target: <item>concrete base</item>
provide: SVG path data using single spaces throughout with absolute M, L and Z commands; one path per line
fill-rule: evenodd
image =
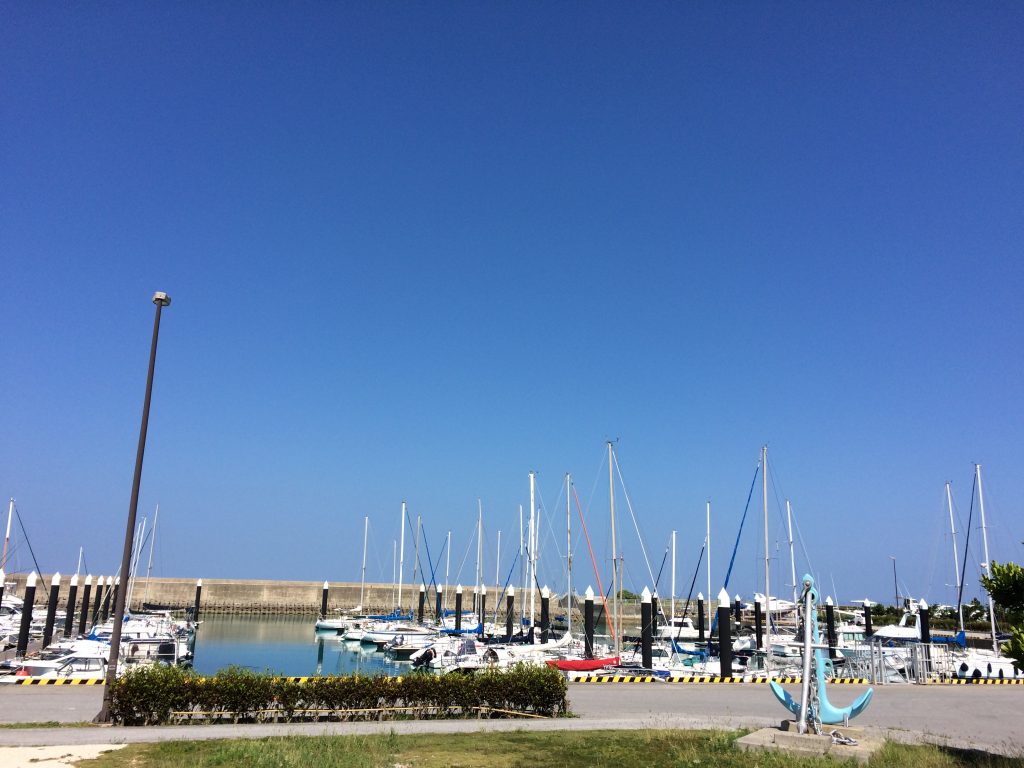
M 884 740 L 860 728 L 822 725 L 823 734 L 799 734 L 795 720 L 786 720 L 777 728 L 765 728 L 738 739 L 736 743 L 739 748 L 745 751 L 780 751 L 789 754 L 808 756 L 826 756 L 839 760 L 855 760 L 861 763 L 867 763 L 872 755 L 883 746 Z M 832 729 L 857 741 L 856 745 L 833 744 L 830 734 Z

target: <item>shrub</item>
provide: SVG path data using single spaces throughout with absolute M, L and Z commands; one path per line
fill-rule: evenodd
M 450 674 L 441 676 L 419 673 L 401 678 L 362 675 L 315 677 L 300 681 L 233 667 L 206 678 L 176 667 L 153 666 L 133 669 L 116 680 L 112 693 L 112 719 L 123 725 L 167 724 L 174 716 L 187 722 L 229 719 L 233 722 L 283 718 L 291 720 L 311 710 L 310 717 L 348 717 L 364 719 L 431 714 L 443 717 L 472 716 L 479 708 L 553 716 L 567 712 L 567 684 L 559 672 L 547 667 L 519 665 L 508 670 L 482 672 L 477 675 Z

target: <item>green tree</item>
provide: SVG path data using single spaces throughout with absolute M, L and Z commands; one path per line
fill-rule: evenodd
M 989 574 L 982 576 L 982 584 L 994 602 L 1002 608 L 1011 624 L 1010 632 L 1011 636 L 1010 640 L 1002 645 L 1001 650 L 1005 655 L 1014 660 L 1014 666 L 1024 672 L 1024 568 L 1014 563 L 999 564 L 994 561 L 990 563 Z

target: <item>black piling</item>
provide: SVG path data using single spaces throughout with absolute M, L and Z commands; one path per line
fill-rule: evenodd
M 594 658 L 594 594 L 592 588 L 588 587 L 585 594 L 584 611 L 584 642 L 585 658 L 590 659 Z
M 72 576 L 70 583 L 63 633 L 65 638 L 71 637 L 74 632 L 74 623 L 77 600 L 78 582 L 78 574 Z
M 20 627 L 19 632 L 16 649 L 16 656 L 23 657 L 27 651 L 29 631 L 32 619 L 33 608 L 35 597 L 37 576 L 33 570 L 28 577 L 24 594 Z
M 115 578 L 113 588 L 111 594 L 111 600 L 110 605 L 111 613 L 106 616 L 104 620 L 109 617 L 113 617 L 113 610 L 117 604 L 118 595 L 121 585 L 119 576 Z
M 828 654 L 830 659 L 836 659 L 836 649 L 837 641 L 835 629 L 835 615 L 833 602 L 831 597 L 827 597 L 825 606 L 826 616 L 826 624 L 828 648 Z
M 742 618 L 742 605 L 740 595 L 736 594 L 733 606 L 734 616 L 734 620 L 738 628 L 741 624 Z
M 6 574 L 3 569 L 0 569 L 0 604 L 2 604 L 3 597 L 5 589 Z
M 543 587 L 541 594 L 541 612 L 540 616 L 541 638 L 542 643 L 547 642 L 549 637 L 550 623 L 549 605 L 550 603 L 550 593 L 547 587 Z
M 719 605 L 717 613 L 717 620 L 719 636 L 720 676 L 729 679 L 732 675 L 732 639 L 731 624 L 732 618 L 730 614 L 729 599 L 728 595 L 723 589 L 719 595 Z
M 321 599 L 320 618 L 325 620 L 327 616 L 329 593 L 329 584 L 326 580 L 323 584 Z
M 699 593 L 697 603 L 697 615 L 698 642 L 702 643 L 706 641 L 705 628 L 705 602 L 702 593 Z
M 931 641 L 930 634 L 930 609 L 926 601 L 922 601 L 919 608 L 919 615 L 921 642 L 923 646 L 925 658 L 927 666 L 927 670 L 930 674 L 930 645 Z
M 646 586 L 641 596 L 641 633 L 642 667 L 649 670 L 653 666 L 652 643 L 652 627 L 653 625 L 652 614 L 653 603 L 651 594 Z
M 421 583 L 419 590 L 418 607 L 417 622 L 422 624 L 424 620 L 426 593 L 426 589 L 425 585 Z
M 506 599 L 506 642 L 510 642 L 513 634 L 514 610 L 514 588 L 510 586 Z
M 760 601 L 755 600 L 754 606 L 755 628 L 755 636 L 756 648 L 760 651 L 763 647 L 763 640 L 762 636 L 763 624 L 762 610 Z
M 873 635 L 872 616 L 871 605 L 865 602 L 864 609 L 865 633 L 865 637 L 869 638 Z
M 90 600 L 92 585 L 92 576 L 88 574 L 85 580 L 79 623 L 78 634 L 85 634 L 90 604 Z
M 455 631 L 461 631 L 462 625 L 462 615 L 463 593 L 463 589 L 461 585 L 457 585 L 455 596 Z
M 479 635 L 482 639 L 484 635 L 484 625 L 486 618 L 486 587 L 481 586 L 479 593 L 479 611 L 478 615 L 479 619 L 479 624 L 480 630 Z
M 657 592 L 652 593 L 651 600 L 652 616 L 651 614 L 652 637 L 657 635 L 657 631 L 659 618 L 659 600 Z
M 443 599 L 443 592 L 444 588 L 443 585 L 439 585 L 436 590 L 436 615 L 438 623 L 440 624 L 443 617 L 442 613 Z
M 111 599 L 116 589 L 115 583 L 112 577 L 107 577 L 106 583 L 101 610 L 100 623 L 105 623 L 109 616 L 111 601 Z
M 193 621 L 198 623 L 200 614 L 202 586 L 202 579 L 197 579 L 193 611 Z
M 42 647 L 49 647 L 53 637 L 53 630 L 56 618 L 56 611 L 60 585 L 60 573 L 55 573 L 52 578 L 48 601 L 47 612 L 44 626 Z
M 96 590 L 90 623 L 94 628 L 99 622 L 99 618 L 102 599 L 105 591 L 106 581 L 106 577 L 98 576 L 96 584 Z

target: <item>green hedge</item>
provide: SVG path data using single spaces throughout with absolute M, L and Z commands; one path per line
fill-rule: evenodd
M 368 676 L 332 676 L 295 679 L 233 667 L 206 678 L 179 667 L 155 666 L 132 669 L 116 680 L 112 694 L 112 717 L 115 723 L 127 725 L 149 725 L 176 722 L 239 722 L 341 719 L 444 718 L 506 715 L 512 713 L 555 716 L 567 713 L 567 685 L 561 673 L 548 667 L 520 665 L 507 670 L 481 672 L 475 675 L 413 673 L 406 677 Z

